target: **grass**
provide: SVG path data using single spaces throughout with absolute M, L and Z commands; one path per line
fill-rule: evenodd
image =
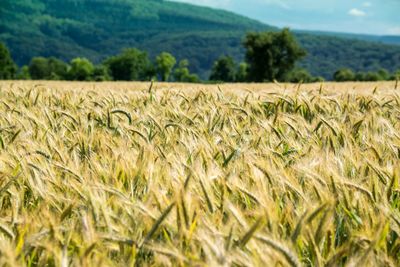
M 0 87 L 0 266 L 337 266 L 399 266 L 400 262 L 400 122 L 400 96 L 393 83 L 370 84 L 282 85 L 220 85 L 199 85 L 157 84 L 149 91 L 149 84 L 120 83 L 116 84 L 29 82 L 1 82 Z

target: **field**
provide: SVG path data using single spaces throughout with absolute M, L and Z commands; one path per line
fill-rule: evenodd
M 194 85 L 176 84 L 116 83 L 7 82 L 0 82 L 0 266 L 280 266 L 400 266 L 400 260 L 400 91 L 393 82 L 295 85 L 283 84 Z

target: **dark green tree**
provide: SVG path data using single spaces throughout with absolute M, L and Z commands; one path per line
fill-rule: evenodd
M 321 76 L 315 76 L 317 77 L 313 77 L 313 81 L 312 82 L 318 83 L 326 81 L 325 80 L 325 78 Z
M 162 81 L 168 81 L 172 72 L 172 70 L 174 67 L 176 63 L 176 61 L 175 57 L 171 54 L 166 52 L 162 52 L 161 54 L 157 56 L 156 61 L 156 69 L 158 74 L 161 78 Z
M 243 45 L 246 49 L 246 61 L 249 66 L 248 73 L 248 77 L 250 81 L 258 82 L 271 81 L 275 80 L 284 81 L 288 73 L 294 68 L 297 61 L 306 55 L 306 51 L 300 47 L 292 33 L 287 28 L 280 32 L 248 33 Z
M 381 81 L 382 79 L 382 78 L 379 73 L 375 72 L 369 72 L 365 74 L 365 81 Z
M 295 83 L 310 83 L 316 81 L 316 80 L 306 69 L 298 68 L 299 69 L 295 69 L 288 74 L 287 77 L 286 81 L 288 82 Z
M 236 82 L 245 82 L 247 81 L 248 71 L 248 67 L 247 63 L 243 62 L 239 64 L 236 75 Z
M 133 81 L 139 81 L 150 80 L 155 74 L 154 67 L 151 63 L 146 52 L 139 50 L 135 48 L 124 49 L 121 54 L 110 58 L 106 60 L 104 64 L 107 66 L 111 75 L 114 80 Z
M 222 56 L 215 62 L 211 71 L 210 80 L 213 81 L 234 82 L 236 79 L 236 68 L 237 68 L 233 58 L 229 56 Z
M 97 67 L 96 65 L 93 71 L 93 75 L 92 79 L 95 81 L 107 81 L 111 80 L 111 78 L 108 72 L 108 69 L 103 65 L 98 65 Z
M 182 82 L 195 83 L 200 81 L 199 77 L 195 74 L 191 74 L 188 67 L 189 67 L 189 61 L 186 59 L 180 61 L 178 66 L 175 70 L 174 73 L 174 77 L 175 81 L 180 82 Z
M 351 81 L 355 81 L 356 76 L 354 72 L 350 69 L 346 68 L 342 68 L 335 72 L 333 76 L 334 81 L 340 82 Z
M 67 77 L 68 65 L 64 62 L 55 58 L 51 57 L 51 58 L 36 57 L 31 60 L 29 67 L 29 73 L 32 79 L 37 80 L 65 80 Z
M 355 75 L 355 81 L 364 81 L 366 80 L 366 76 L 364 72 L 357 72 Z
M 0 79 L 12 79 L 14 78 L 17 71 L 17 67 L 13 60 L 9 51 L 7 47 L 2 43 L 0 43 Z
M 25 65 L 24 66 L 20 68 L 16 76 L 17 79 L 20 80 L 30 80 L 31 78 L 29 72 L 29 67 Z
M 49 57 L 51 58 L 48 58 L 48 66 L 50 73 L 49 77 L 47 78 L 50 80 L 63 80 L 67 79 L 68 65 L 63 61 L 53 57 Z
M 380 80 L 387 81 L 385 80 L 390 80 L 390 73 L 385 69 L 379 69 L 377 73 L 380 77 Z
M 91 62 L 88 59 L 84 58 L 76 58 L 70 61 L 70 68 L 68 72 L 68 79 L 70 80 L 83 81 L 87 81 L 92 80 L 93 73 L 95 68 Z
M 49 70 L 48 61 L 46 58 L 42 57 L 36 57 L 32 58 L 30 63 L 29 66 L 29 73 L 32 79 L 36 80 L 45 79 L 50 76 L 49 75 L 50 71 Z
M 396 73 L 395 71 L 391 77 L 392 80 L 397 80 L 395 81 L 400 80 L 400 70 L 397 70 Z

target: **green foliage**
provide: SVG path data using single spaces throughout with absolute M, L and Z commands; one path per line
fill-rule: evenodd
M 252 81 L 258 82 L 279 80 L 280 81 L 284 80 L 290 71 L 294 68 L 297 61 L 306 55 L 306 51 L 300 47 L 292 33 L 287 29 L 285 29 L 281 32 L 248 33 L 244 42 L 246 50 L 246 60 L 249 66 L 248 74 L 248 78 Z
M 322 77 L 313 77 L 306 69 L 298 68 L 296 69 L 295 69 L 288 74 L 286 80 L 287 82 L 296 83 L 305 83 L 320 82 L 324 80 Z
M 189 61 L 186 59 L 180 61 L 177 68 L 175 69 L 174 74 L 174 80 L 177 82 L 182 82 L 195 83 L 200 81 L 199 77 L 195 74 L 191 74 L 188 67 L 189 67 Z
M 382 44 L 391 44 L 400 45 L 400 37 L 398 34 L 397 36 L 393 35 L 370 35 L 366 34 L 348 33 L 329 32 L 317 31 L 311 31 L 297 30 L 297 32 L 322 36 L 335 37 L 335 38 L 340 37 L 343 41 L 343 39 L 347 39 L 352 41 L 357 40 L 372 42 L 376 43 L 378 42 Z
M 32 79 L 37 80 L 62 80 L 66 79 L 67 75 L 68 65 L 64 62 L 53 57 L 49 58 L 40 57 L 36 57 L 31 60 L 29 67 L 29 73 Z
M 50 76 L 48 66 L 48 61 L 46 58 L 40 57 L 35 57 L 37 58 L 32 58 L 28 68 L 29 68 L 29 73 L 32 79 L 36 80 L 41 79 L 45 79 L 45 78 Z
M 103 65 L 98 65 L 97 67 L 96 65 L 93 71 L 93 75 L 92 80 L 95 81 L 107 81 L 111 80 L 111 78 L 108 72 L 108 69 Z
M 135 48 L 126 49 L 120 54 L 106 59 L 103 64 L 95 66 L 87 58 L 76 58 L 72 60 L 69 65 L 62 61 L 55 58 L 34 57 L 28 66 L 24 66 L 18 74 L 18 79 L 49 80 L 65 80 L 88 81 L 103 81 L 114 80 L 137 81 L 145 81 L 150 80 L 156 76 L 156 69 L 165 81 L 167 82 L 177 60 L 169 53 L 163 53 L 159 55 L 156 60 L 156 66 L 153 65 L 146 52 L 140 50 Z M 200 82 L 199 77 L 195 74 L 190 73 L 188 60 L 182 60 L 179 65 L 175 70 L 173 74 L 176 81 L 185 82 Z
M 154 75 L 154 69 L 148 57 L 148 54 L 145 52 L 135 48 L 130 48 L 128 49 L 124 49 L 122 53 L 116 56 L 110 58 L 106 60 L 104 64 L 109 68 L 111 76 L 114 80 L 131 81 L 141 81 L 150 80 Z
M 395 72 L 391 75 L 387 70 L 383 69 L 381 69 L 376 72 L 371 71 L 367 72 L 357 72 L 355 75 L 354 72 L 350 69 L 341 69 L 334 73 L 334 80 L 337 81 L 372 81 L 370 82 L 377 81 L 383 81 L 396 80 L 396 72 Z
M 16 76 L 17 79 L 20 80 L 30 80 L 31 78 L 29 71 L 29 67 L 25 65 L 24 66 L 20 68 Z
M 190 70 L 200 74 L 205 78 L 215 59 L 224 52 L 235 55 L 238 59 L 242 56 L 240 42 L 244 33 L 250 29 L 257 30 L 272 28 L 250 19 L 228 12 L 168 1 L 128 0 L 113 0 L 105 1 L 59 0 L 55 1 L 41 0 L 24 1 L 4 0 L 0 6 L 4 7 L 4 12 L 7 16 L 0 15 L 0 39 L 6 42 L 12 49 L 13 54 L 19 55 L 15 59 L 19 65 L 27 64 L 33 56 L 53 56 L 68 61 L 76 57 L 85 57 L 98 64 L 106 57 L 110 56 L 127 47 L 135 47 L 146 50 L 152 58 L 164 51 L 170 51 L 180 60 L 190 57 L 191 63 Z
M 390 78 L 390 74 L 387 70 L 383 69 L 379 69 L 381 70 L 378 70 L 377 74 L 379 75 L 380 79 L 381 80 L 386 81 L 384 80 L 389 80 Z
M 49 58 L 37 57 L 32 59 L 29 66 L 23 66 L 14 77 L 21 80 L 33 79 L 48 80 L 62 80 L 95 81 L 122 80 L 150 80 L 157 74 L 161 77 L 163 81 L 168 81 L 176 61 L 175 57 L 168 53 L 162 53 L 156 58 L 155 67 L 150 61 L 146 53 L 135 48 L 125 50 L 119 55 L 106 59 L 104 64 L 95 66 L 86 58 L 76 58 L 70 61 L 70 67 L 62 61 L 55 58 Z M 248 64 L 243 62 L 237 66 L 232 57 L 226 56 L 222 56 L 215 63 L 210 76 L 210 81 L 239 82 L 249 81 L 248 74 Z M 351 69 L 343 68 L 335 72 L 333 76 L 334 80 L 339 82 L 348 81 L 375 81 L 398 80 L 400 71 L 395 72 L 391 75 L 387 70 L 381 69 L 377 72 L 359 72 L 355 74 Z M 324 77 L 313 77 L 306 69 L 296 68 L 285 74 L 286 75 L 281 81 L 296 83 L 302 83 L 319 82 L 324 81 Z M 199 78 L 196 74 L 192 74 L 189 69 L 189 61 L 185 59 L 180 61 L 178 66 L 173 72 L 174 81 L 181 82 L 200 82 Z
M 333 77 L 334 81 L 341 82 L 350 81 L 354 81 L 356 76 L 352 70 L 347 68 L 342 68 L 334 73 Z
M 364 81 L 380 81 L 384 79 L 378 74 L 380 73 L 373 72 L 369 72 L 365 74 L 365 77 Z
M 395 71 L 391 77 L 392 80 L 400 80 L 400 70 L 397 70 L 396 73 Z
M 68 79 L 70 80 L 83 81 L 87 81 L 91 80 L 93 75 L 94 69 L 95 69 L 93 65 L 88 59 L 84 58 L 74 58 L 70 63 L 70 68 L 68 72 Z
M 236 82 L 245 82 L 247 81 L 248 71 L 248 67 L 247 63 L 243 62 L 239 64 L 236 75 Z
M 156 69 L 162 81 L 169 81 L 169 80 L 172 70 L 176 63 L 176 61 L 175 57 L 171 54 L 166 52 L 162 52 L 156 59 Z
M 244 50 L 241 44 L 242 37 L 249 31 L 260 31 L 276 30 L 278 29 L 228 12 L 167 1 L 127 0 L 93 1 L 73 0 L 59 0 L 55 1 L 43 0 L 2 0 L 0 7 L 0 40 L 6 42 L 14 57 L 15 62 L 19 65 L 29 64 L 32 57 L 37 56 L 49 57 L 53 56 L 68 62 L 75 57 L 85 57 L 97 64 L 126 47 L 135 47 L 146 50 L 152 59 L 164 51 L 169 51 L 179 60 L 186 58 L 191 59 L 190 71 L 196 73 L 203 79 L 208 78 L 214 62 L 222 55 L 230 55 L 238 62 L 244 61 Z M 322 36 L 322 33 L 311 34 L 303 33 L 295 33 L 300 43 L 309 53 L 297 66 L 307 69 L 313 76 L 322 76 L 327 79 L 331 79 L 334 72 L 342 66 L 350 68 L 357 72 L 377 71 L 380 67 L 392 72 L 400 68 L 400 47 L 396 46 L 331 36 Z
M 353 78 L 357 81 L 366 81 L 366 73 L 362 72 L 358 72 L 355 74 L 355 78 Z
M 213 81 L 234 82 L 236 79 L 236 68 L 237 70 L 236 64 L 233 58 L 229 56 L 222 56 L 215 62 L 211 71 L 210 80 Z
M 382 43 L 367 42 L 359 40 L 329 36 L 320 36 L 313 34 L 296 34 L 303 48 L 307 50 L 308 54 L 306 58 L 299 62 L 299 66 L 305 68 L 314 76 L 320 75 L 327 79 L 332 79 L 332 74 L 340 68 L 347 68 L 351 69 L 355 72 L 367 72 L 371 71 L 375 72 L 381 68 L 387 69 L 389 72 L 393 72 L 400 67 L 400 46 L 396 45 L 386 45 Z
M 0 43 L 0 79 L 13 79 L 17 71 L 17 67 L 14 62 L 7 47 L 2 43 Z

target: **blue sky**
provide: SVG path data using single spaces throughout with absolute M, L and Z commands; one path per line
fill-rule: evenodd
M 174 1 L 184 2 L 229 10 L 258 20 L 272 25 L 282 27 L 286 26 L 295 29 L 317 30 L 386 35 L 400 35 L 400 0 L 176 0 Z

